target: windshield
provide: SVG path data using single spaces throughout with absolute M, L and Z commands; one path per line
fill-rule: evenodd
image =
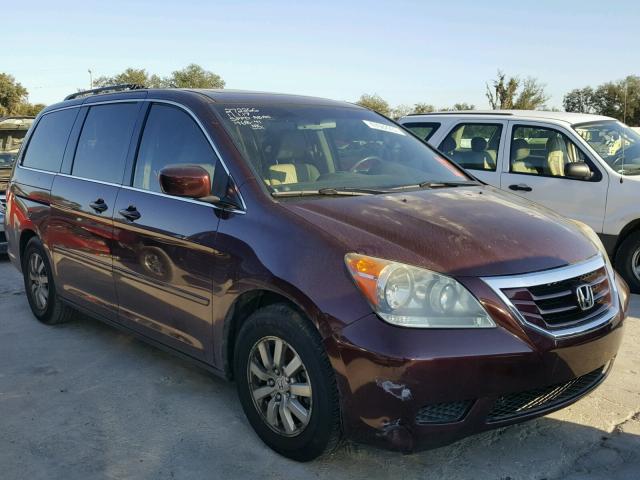
M 31 119 L 7 119 L 3 121 L 0 119 L 0 168 L 7 168 L 13 165 L 28 129 L 34 121 Z
M 604 121 L 575 125 L 574 128 L 600 156 L 605 161 L 617 172 L 624 175 L 640 175 L 640 134 L 622 123 L 615 121 Z
M 386 119 L 370 111 L 357 108 L 298 105 L 227 105 L 214 106 L 238 148 L 257 174 L 274 194 L 304 192 L 357 190 L 364 193 L 378 193 L 396 188 L 433 182 L 441 184 L 471 181 L 464 172 L 413 136 Z

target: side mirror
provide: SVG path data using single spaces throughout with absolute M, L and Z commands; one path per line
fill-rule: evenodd
M 590 168 L 588 164 L 584 162 L 573 162 L 565 164 L 564 171 L 565 177 L 573 179 L 584 180 L 588 180 L 594 175 Z
M 160 185 L 163 193 L 174 196 L 193 198 L 198 199 L 206 197 L 209 201 L 211 198 L 211 180 L 208 172 L 202 167 L 195 165 L 169 165 L 161 170 L 159 176 Z

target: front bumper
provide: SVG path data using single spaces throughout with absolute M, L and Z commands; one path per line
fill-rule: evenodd
M 346 327 L 332 339 L 332 350 L 338 353 L 338 384 L 341 391 L 344 430 L 348 437 L 361 442 L 404 451 L 442 446 L 472 434 L 536 417 L 564 407 L 582 397 L 602 382 L 609 372 L 622 339 L 623 321 L 628 309 L 626 286 L 620 284 L 621 309 L 614 319 L 600 329 L 567 339 L 550 338 L 528 329 L 516 321 L 491 289 L 483 288 L 479 281 L 473 290 L 500 326 L 492 329 L 462 330 L 410 329 L 392 326 L 372 314 Z

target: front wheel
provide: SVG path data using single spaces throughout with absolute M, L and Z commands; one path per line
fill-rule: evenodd
M 615 262 L 616 269 L 622 276 L 628 284 L 633 293 L 640 293 L 640 231 L 632 234 L 626 237 L 620 246 L 616 255 Z
M 340 417 L 338 393 L 334 373 L 317 332 L 307 320 L 294 310 L 283 304 L 276 304 L 262 308 L 251 315 L 243 325 L 237 339 L 234 355 L 234 371 L 240 400 L 247 418 L 256 432 L 267 445 L 280 454 L 298 461 L 308 461 L 335 450 L 340 438 Z

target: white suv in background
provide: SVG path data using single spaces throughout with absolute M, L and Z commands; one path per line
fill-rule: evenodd
M 412 115 L 399 119 L 400 123 L 485 182 L 543 205 L 559 213 L 587 224 L 599 234 L 617 269 L 625 278 L 634 292 L 640 293 L 640 134 L 632 129 L 610 117 L 575 113 L 536 111 L 469 111 Z

